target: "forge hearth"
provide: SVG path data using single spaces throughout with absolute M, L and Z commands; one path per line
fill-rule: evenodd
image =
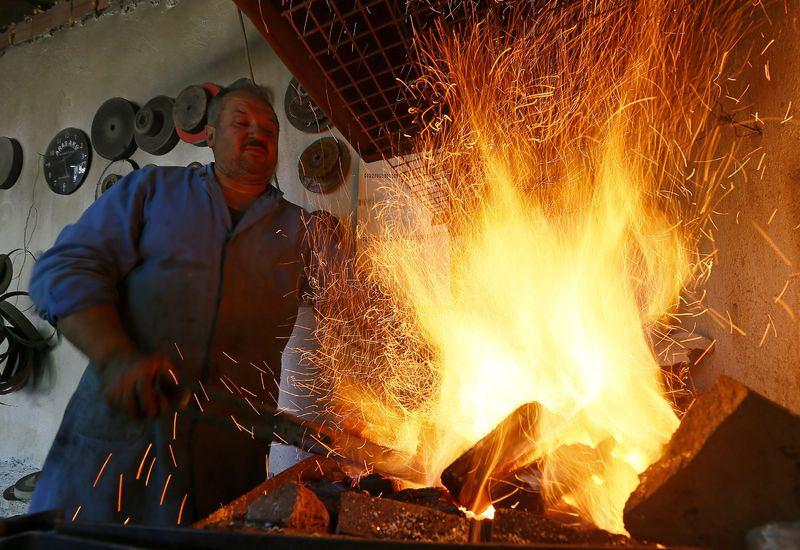
M 587 525 L 566 507 L 548 506 L 530 483 L 526 490 L 508 491 L 502 499 L 495 498 L 493 489 L 535 479 L 536 464 L 500 477 L 510 464 L 499 460 L 500 470 L 491 470 L 489 491 L 495 510 L 493 519 L 477 520 L 467 516 L 448 490 L 442 487 L 401 489 L 399 481 L 376 474 L 351 477 L 345 464 L 329 457 L 312 457 L 275 476 L 194 525 L 194 529 L 171 529 L 55 522 L 54 533 L 37 535 L 43 544 L 59 542 L 64 538 L 163 548 L 273 548 L 407 548 L 410 543 L 445 548 L 476 548 L 488 544 L 495 548 L 667 548 L 744 548 L 746 540 L 776 539 L 778 530 L 782 541 L 797 542 L 797 529 L 777 526 L 759 530 L 761 526 L 775 522 L 797 521 L 800 514 L 798 475 L 800 471 L 800 418 L 733 380 L 722 378 L 712 390 L 700 396 L 687 413 L 661 458 L 640 476 L 640 485 L 629 498 L 625 513 L 626 527 L 634 538 L 612 534 Z M 526 413 L 512 415 L 506 428 L 529 423 L 536 418 Z M 491 438 L 465 455 L 476 457 L 475 451 L 492 442 Z M 761 545 L 747 547 L 762 549 L 788 546 Z
M 401 490 L 398 481 L 375 474 L 353 478 L 332 458 L 312 457 L 283 472 L 198 523 L 195 527 L 225 532 L 282 534 L 395 541 L 433 542 L 464 545 L 484 544 L 571 546 L 601 548 L 622 547 L 663 548 L 663 544 L 719 548 L 742 548 L 748 531 L 769 522 L 800 519 L 798 475 L 800 471 L 800 418 L 729 378 L 721 378 L 713 389 L 699 398 L 691 408 L 660 459 L 640 477 L 641 484 L 628 501 L 625 514 L 626 527 L 635 538 L 612 534 L 592 527 L 566 512 L 547 508 L 536 487 L 519 482 L 541 473 L 535 463 L 514 471 L 530 444 L 514 446 L 514 455 L 490 464 L 484 459 L 493 454 L 499 441 L 534 434 L 538 410 L 534 403 L 518 408 L 494 431 L 454 462 L 442 478 L 450 490 L 440 487 Z M 466 502 L 492 503 L 496 509 L 493 520 L 476 520 L 464 513 Z
M 347 476 L 334 459 L 312 457 L 279 474 L 198 523 L 193 527 L 226 532 L 326 536 L 335 538 L 354 537 L 376 540 L 444 543 L 464 545 L 488 542 L 510 544 L 515 546 L 537 544 L 564 545 L 590 545 L 594 547 L 655 547 L 581 524 L 569 525 L 544 515 L 540 499 L 533 499 L 531 509 L 498 509 L 495 521 L 470 519 L 462 510 L 446 489 L 434 487 L 398 490 L 396 481 L 376 475 L 353 479 Z M 327 529 L 322 528 L 326 518 L 330 520 Z M 521 501 L 515 500 L 517 507 L 526 507 Z

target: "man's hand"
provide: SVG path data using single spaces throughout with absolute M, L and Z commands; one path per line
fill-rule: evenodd
M 93 366 L 99 370 L 103 394 L 109 405 L 138 419 L 154 418 L 167 411 L 185 407 L 191 396 L 190 392 L 176 382 L 178 373 L 169 358 L 163 355 L 147 355 L 139 351 L 123 328 L 116 307 L 112 304 L 104 304 L 80 311 L 58 321 L 58 328 L 67 339 L 89 358 Z
M 188 402 L 188 392 L 177 383 L 177 372 L 168 357 L 160 355 L 127 354 L 113 358 L 104 364 L 98 366 L 102 383 L 104 396 L 110 406 L 127 414 L 136 419 L 153 419 L 166 412 L 184 407 Z

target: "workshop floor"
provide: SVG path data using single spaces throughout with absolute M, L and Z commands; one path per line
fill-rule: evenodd
M 25 513 L 28 507 L 28 502 L 12 501 L 8 501 L 2 498 L 2 493 L 7 487 L 11 486 L 24 476 L 38 470 L 32 464 L 13 458 L 0 459 L 0 518 L 9 517 Z

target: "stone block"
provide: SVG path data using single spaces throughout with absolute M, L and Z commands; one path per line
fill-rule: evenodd
M 743 547 L 748 529 L 774 521 L 788 521 L 800 518 L 800 417 L 728 377 L 721 377 L 711 390 L 699 397 L 686 414 L 665 450 L 663 456 L 640 476 L 640 484 L 628 500 L 625 510 L 625 526 L 634 537 L 664 544 L 688 544 L 724 548 Z

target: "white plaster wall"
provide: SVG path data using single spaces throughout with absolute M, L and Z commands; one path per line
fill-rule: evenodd
M 186 85 L 210 81 L 225 85 L 248 73 L 241 32 L 235 6 L 230 0 L 133 1 L 128 9 L 111 13 L 73 28 L 56 32 L 52 37 L 9 49 L 0 58 L 0 134 L 18 139 L 26 156 L 20 181 L 10 190 L 0 192 L 0 253 L 22 246 L 27 234 L 27 247 L 36 254 L 50 246 L 64 225 L 73 222 L 94 199 L 95 185 L 107 161 L 95 155 L 85 184 L 71 196 L 57 196 L 49 190 L 41 174 L 40 155 L 57 131 L 71 125 L 90 133 L 93 114 L 104 100 L 120 95 L 141 105 L 157 94 L 176 96 Z M 42 384 L 0 399 L 0 443 L 0 458 L 13 457 L 41 466 L 69 398 L 85 367 L 85 360 L 70 344 L 62 343 L 53 352 Z M 297 159 L 303 148 L 322 136 L 297 132 L 285 118 L 282 98 L 292 76 L 246 19 L 256 81 L 273 89 L 280 127 L 278 179 L 287 199 L 310 209 L 323 208 L 345 217 L 351 213 L 359 160 L 355 154 L 349 181 L 333 194 L 318 197 L 304 190 L 297 177 Z M 138 164 L 185 165 L 193 161 L 207 162 L 212 159 L 211 150 L 180 143 L 170 154 L 157 158 L 138 150 L 132 157 Z M 17 283 L 25 290 L 31 264 L 28 260 Z M 303 345 L 303 330 L 296 331 L 288 347 Z M 284 359 L 284 371 L 293 367 L 297 355 L 289 352 Z M 24 228 L 29 210 L 31 214 L 26 235 Z M 309 312 L 300 315 L 308 320 Z
M 726 105 L 728 112 L 737 112 L 737 120 L 745 120 L 757 112 L 764 123 L 761 135 L 732 127 L 725 129 L 721 149 L 726 150 L 734 141 L 742 154 L 755 150 L 753 157 L 741 171 L 747 178 L 729 178 L 726 183 L 735 182 L 735 187 L 721 205 L 713 232 L 718 250 L 709 282 L 705 285 L 707 305 L 733 321 L 744 335 L 725 322 L 716 323 L 710 314 L 697 318 L 699 329 L 716 341 L 715 348 L 694 377 L 700 389 L 707 389 L 720 374 L 727 374 L 800 414 L 800 249 L 800 73 L 800 30 L 797 25 L 800 8 L 795 2 L 767 2 L 769 17 L 753 41 L 742 41 L 731 62 L 736 67 L 749 51 L 750 64 L 736 81 L 725 83 L 730 96 L 742 98 L 738 104 L 729 101 Z M 755 227 L 755 222 L 779 248 L 786 260 L 782 259 Z M 787 307 L 775 300 L 779 295 Z

